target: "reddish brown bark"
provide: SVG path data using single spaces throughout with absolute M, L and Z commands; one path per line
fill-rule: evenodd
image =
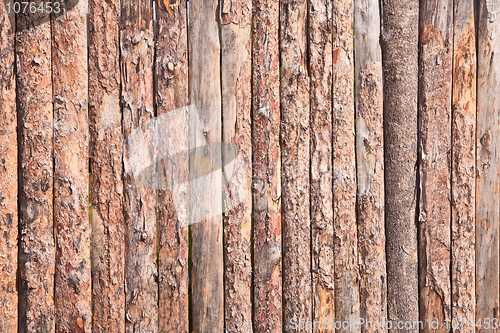
M 253 178 L 252 189 L 253 193 L 252 210 L 254 246 L 253 258 L 254 264 L 253 294 L 254 328 L 255 332 L 272 332 L 281 330 L 282 322 L 282 289 L 281 230 L 281 159 L 279 137 L 280 120 L 279 63 L 279 1 L 273 0 L 254 0 L 253 5 L 253 28 L 252 61 L 253 65 L 252 94 L 252 170 Z
M 158 191 L 159 255 L 159 332 L 189 332 L 188 263 L 188 229 L 186 217 L 189 203 L 189 198 L 186 191 L 175 191 L 175 199 L 173 187 L 179 184 L 167 184 L 167 188 Z M 162 115 L 171 114 L 180 108 L 187 106 L 188 100 L 187 6 L 186 1 L 180 1 L 174 4 L 167 1 L 156 1 L 157 33 L 156 55 L 157 85 L 157 116 L 162 119 Z M 189 148 L 187 120 L 175 125 L 167 126 L 169 121 L 160 120 L 158 137 L 160 154 L 158 166 L 162 168 L 166 156 L 162 155 L 167 152 L 171 156 L 178 153 L 186 153 Z M 188 159 L 176 160 L 175 170 L 177 179 L 187 179 L 189 164 Z M 160 175 L 168 177 L 172 176 L 162 174 L 163 170 L 159 169 Z
M 332 156 L 332 63 L 332 2 L 312 0 L 309 3 L 309 61 L 311 81 L 311 112 L 310 116 L 311 130 L 311 217 L 312 239 L 313 305 L 313 319 L 325 324 L 335 317 L 334 282 L 334 248 L 333 225 Z M 317 332 L 327 331 L 320 327 Z
M 90 250 L 90 230 L 88 208 L 89 175 L 88 170 L 88 90 L 86 16 L 85 1 L 79 0 L 75 7 L 58 17 L 52 19 L 52 47 L 54 114 L 54 213 L 56 232 L 55 308 L 56 332 L 90 332 L 92 319 L 91 314 L 91 273 Z
M 55 256 L 53 212 L 53 115 L 51 65 L 51 32 L 50 21 L 33 27 L 32 17 L 18 15 L 17 20 L 18 31 L 16 37 L 18 98 L 20 125 L 20 161 L 21 165 L 20 182 L 20 228 L 21 232 L 20 245 L 20 330 L 30 332 L 42 331 L 53 332 L 55 328 L 54 307 L 54 278 Z
M 307 59 L 307 0 L 287 0 L 280 2 L 280 19 L 281 25 L 280 38 L 281 74 L 281 107 L 282 111 L 281 128 L 282 160 L 283 173 L 282 177 L 283 223 L 283 317 L 283 329 L 287 332 L 292 330 L 290 320 L 310 320 L 312 316 L 311 250 L 310 209 L 310 118 L 309 77 Z
M 222 9 L 222 18 L 221 35 L 223 120 L 222 142 L 234 144 L 238 148 L 236 159 L 230 162 L 230 156 L 223 155 L 224 177 L 225 182 L 224 201 L 225 212 L 224 221 L 225 273 L 224 277 L 225 291 L 225 328 L 227 332 L 252 332 L 252 306 L 251 291 L 252 273 L 251 250 L 251 221 L 252 203 L 251 190 L 252 160 L 251 123 L 251 24 L 252 4 L 251 0 L 224 1 Z
M 15 26 L 12 25 L 14 13 L 8 13 L 5 4 L 1 1 L 0 6 L 0 157 L 0 232 L 2 236 L 0 240 L 0 307 L 2 311 L 0 315 L 0 332 L 16 332 L 18 328 L 18 295 L 16 283 L 16 278 L 18 262 L 18 214 L 17 210 L 18 186 L 17 136 L 16 132 L 17 126 L 16 94 L 14 40 Z
M 92 274 L 93 314 L 93 332 L 107 332 L 111 328 L 116 332 L 125 332 L 124 256 L 124 234 L 122 162 L 123 139 L 122 130 L 122 116 L 120 108 L 119 30 L 119 17 L 120 7 L 118 1 L 89 0 L 89 108 L 91 141 L 90 154 L 92 211 L 91 215 L 92 231 Z

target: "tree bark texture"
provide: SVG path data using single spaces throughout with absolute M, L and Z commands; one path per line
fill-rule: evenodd
M 234 161 L 230 161 L 230 155 L 226 154 L 222 156 L 224 171 L 223 176 L 225 188 L 224 195 L 224 227 L 225 273 L 224 277 L 225 291 L 225 328 L 227 332 L 252 332 L 252 310 L 251 287 L 252 282 L 251 237 L 252 225 L 251 220 L 252 206 L 251 185 L 252 165 L 251 116 L 251 26 L 252 0 L 223 1 L 221 14 L 222 88 L 223 111 L 222 120 L 223 124 L 222 137 L 222 142 L 236 145 L 238 155 Z
M 388 320 L 397 321 L 419 321 L 418 302 L 418 265 L 416 213 L 417 192 L 416 188 L 417 140 L 417 102 L 418 80 L 418 26 L 419 2 L 415 0 L 384 0 L 383 5 L 382 57 L 384 73 L 384 128 L 385 198 L 386 242 L 388 299 Z M 417 332 L 419 328 L 399 330 L 395 327 L 394 331 Z
M 451 213 L 450 204 L 451 186 L 450 182 L 451 168 L 451 116 L 453 41 L 453 0 L 444 1 L 426 0 L 420 3 L 420 34 L 419 46 L 420 50 L 419 69 L 419 162 L 420 181 L 419 214 L 419 298 L 420 315 L 424 332 L 446 332 L 446 325 L 439 325 L 437 330 L 431 328 L 430 323 L 436 320 L 441 324 L 451 320 L 451 281 L 450 277 L 451 251 Z
M 254 0 L 253 5 L 253 31 L 252 60 L 253 64 L 252 93 L 252 171 L 253 175 L 252 188 L 253 193 L 252 210 L 254 246 L 253 259 L 254 263 L 253 296 L 254 328 L 255 332 L 273 332 L 282 329 L 282 255 L 281 192 L 281 169 L 280 122 L 281 117 L 280 104 L 280 65 L 279 42 L 279 0 Z
M 173 186 L 178 185 L 170 182 L 168 189 L 159 189 L 158 194 L 159 254 L 159 331 L 164 332 L 189 332 L 188 257 L 189 252 L 188 237 L 188 227 L 186 218 L 189 202 L 189 197 L 187 191 L 175 191 L 175 199 Z M 175 3 L 167 1 L 156 1 L 157 32 L 156 59 L 157 83 L 157 114 L 159 118 L 168 117 L 179 109 L 188 105 L 188 67 L 187 2 L 183 0 Z M 166 122 L 160 121 L 164 125 L 158 127 L 159 151 L 167 152 L 171 155 L 185 153 L 189 150 L 188 125 L 187 120 L 177 124 L 176 128 L 170 128 Z M 175 168 L 179 179 L 184 179 L 188 176 L 189 159 L 175 159 Z M 158 166 L 163 170 L 165 156 L 161 154 Z M 168 176 L 159 172 L 161 176 Z
M 20 14 L 17 18 L 16 51 L 18 98 L 20 125 L 20 163 L 21 167 L 20 178 L 20 228 L 21 232 L 19 260 L 20 278 L 19 310 L 20 318 L 20 330 L 28 332 L 54 332 L 55 327 L 54 306 L 54 287 L 55 251 L 53 209 L 53 126 L 51 43 L 51 30 L 50 21 L 36 26 L 31 17 Z
M 122 164 L 123 150 L 122 115 L 120 104 L 119 27 L 120 6 L 118 1 L 90 0 L 88 24 L 89 32 L 89 109 L 91 142 L 90 151 L 91 188 L 92 208 L 91 218 L 92 232 L 92 272 L 93 314 L 93 332 L 106 332 L 111 328 L 116 332 L 125 332 L 125 302 L 124 279 L 125 255 L 125 228 L 123 212 L 123 168 Z
M 383 117 L 383 87 L 382 64 L 380 42 L 380 18 L 378 1 L 368 0 L 355 0 L 354 5 L 355 61 L 356 97 L 356 148 L 358 200 L 357 204 L 358 218 L 358 238 L 360 281 L 360 317 L 372 322 L 384 322 L 387 317 L 387 284 L 385 246 L 386 247 L 384 215 L 384 172 Z M 383 332 L 387 330 L 382 327 L 378 329 L 373 329 L 368 326 L 361 326 L 362 332 Z
M 18 292 L 16 284 L 18 261 L 18 162 L 17 114 L 16 97 L 15 62 L 15 35 L 16 27 L 10 23 L 14 21 L 14 12 L 9 13 L 3 1 L 0 5 L 0 232 L 2 236 L 0 240 L 0 291 L 0 307 L 2 311 L 0 315 L 0 332 L 16 332 L 18 328 Z

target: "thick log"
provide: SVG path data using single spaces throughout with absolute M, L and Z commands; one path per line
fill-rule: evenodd
M 453 0 L 442 1 L 426 0 L 420 3 L 419 76 L 419 170 L 420 174 L 419 221 L 419 299 L 420 319 L 423 324 L 423 332 L 447 332 L 445 323 L 451 321 L 451 283 L 450 274 L 451 256 L 450 252 L 451 212 L 450 206 L 451 144 L 451 108 L 452 86 Z M 441 323 L 436 330 L 430 324 L 436 320 Z
M 254 328 L 255 332 L 272 332 L 281 330 L 282 322 L 282 269 L 281 248 L 282 244 L 281 205 L 281 170 L 280 135 L 279 131 L 281 114 L 280 110 L 279 35 L 279 0 L 254 0 L 253 5 L 253 28 L 252 61 L 253 68 L 252 89 L 252 169 L 253 178 L 252 185 L 253 196 L 252 202 L 253 236 L 254 246 L 253 259 L 254 263 L 253 296 Z
M 21 231 L 19 260 L 20 278 L 19 310 L 21 331 L 32 332 L 40 331 L 53 333 L 55 328 L 54 307 L 54 285 L 55 253 L 53 207 L 53 124 L 51 42 L 51 30 L 50 21 L 40 24 L 29 15 L 17 15 L 16 51 L 18 98 L 20 126 L 20 194 L 19 198 L 20 202 L 19 222 Z
M 106 332 L 112 327 L 114 332 L 125 332 L 125 307 L 124 274 L 125 247 L 124 238 L 123 195 L 122 160 L 123 150 L 122 117 L 120 105 L 119 31 L 119 20 L 120 8 L 119 1 L 90 0 L 88 25 L 89 31 L 89 109 L 91 144 L 90 149 L 91 188 L 92 208 L 91 218 L 92 232 L 92 275 L 93 315 L 93 332 Z
M 252 332 L 252 301 L 251 296 L 252 272 L 251 249 L 251 219 L 252 207 L 251 184 L 252 167 L 251 114 L 251 30 L 252 0 L 247 0 L 223 1 L 221 16 L 222 96 L 223 103 L 222 110 L 222 120 L 223 124 L 222 141 L 236 146 L 238 155 L 234 161 L 229 160 L 230 156 L 222 156 L 223 160 L 225 185 L 224 192 L 224 233 L 225 267 L 224 283 L 225 291 L 225 328 L 227 332 Z
M 387 278 L 386 274 L 384 200 L 383 101 L 383 87 L 382 64 L 380 42 L 380 24 L 379 1 L 354 0 L 355 61 L 356 97 L 356 145 L 358 192 L 357 208 L 358 212 L 358 247 L 360 262 L 360 317 L 371 323 L 383 323 L 387 317 Z M 388 330 L 382 327 L 377 330 L 377 326 L 363 325 L 361 328 L 362 332 L 383 332 Z
M 454 36 L 453 71 L 452 122 L 452 201 L 451 274 L 451 296 L 452 318 L 462 318 L 454 331 L 471 333 L 475 331 L 474 326 L 464 325 L 464 319 L 475 317 L 475 199 L 476 153 L 475 149 L 476 127 L 476 39 L 473 1 L 455 0 L 454 5 Z
M 54 214 L 56 233 L 55 307 L 56 332 L 90 332 L 92 328 L 91 299 L 90 227 L 88 209 L 89 180 L 88 163 L 88 146 L 89 142 L 88 125 L 88 83 L 87 60 L 86 8 L 84 0 L 72 0 L 77 2 L 62 4 L 62 8 L 69 7 L 65 14 L 52 19 L 52 72 L 54 107 Z
M 333 7 L 333 148 L 333 193 L 335 250 L 334 254 L 335 286 L 335 320 L 340 321 L 357 322 L 359 315 L 359 279 L 356 212 L 356 177 L 354 119 L 354 77 L 353 30 L 353 0 L 334 2 Z M 351 329 L 340 328 L 340 332 L 359 331 L 359 327 Z
M 485 320 L 499 319 L 500 266 L 499 255 L 500 195 L 500 140 L 500 105 L 499 101 L 500 87 L 500 20 L 495 19 L 500 9 L 500 1 L 487 1 L 481 0 L 479 4 L 478 29 L 477 97 L 476 166 L 477 170 L 476 175 L 476 323 L 480 320 L 483 325 Z M 476 326 L 476 332 L 488 332 L 499 331 L 491 326 Z
M 417 140 L 418 43 L 418 24 L 419 2 L 415 0 L 384 0 L 382 44 L 382 55 L 384 74 L 384 126 L 385 200 L 387 276 L 388 321 L 408 321 L 413 322 L 419 320 L 418 303 L 418 264 L 416 214 L 417 190 L 416 186 Z M 418 326 L 411 329 L 395 329 L 393 331 L 418 332 Z
M 16 284 L 16 279 L 18 263 L 18 206 L 17 202 L 18 196 L 18 153 L 17 122 L 16 93 L 14 38 L 16 27 L 10 23 L 14 21 L 14 12 L 8 12 L 4 2 L 0 2 L 0 157 L 0 232 L 3 236 L 0 240 L 0 288 L 0 307 L 2 311 L 0 315 L 0 332 L 17 332 L 18 326 L 18 292 Z
M 222 171 L 213 167 L 221 165 L 220 148 L 210 151 L 203 149 L 206 153 L 204 160 L 194 165 L 190 165 L 190 173 L 199 170 L 212 170 L 209 174 L 193 181 L 190 201 L 191 215 L 195 218 L 189 222 L 194 223 L 191 227 L 192 239 L 192 316 L 194 332 L 222 332 L 224 328 L 223 250 L 222 205 Z M 217 2 L 201 0 L 190 1 L 189 16 L 189 98 L 194 108 L 190 121 L 190 148 L 203 147 L 210 143 L 221 143 L 221 101 L 219 23 L 219 10 Z
M 313 319 L 322 323 L 329 323 L 331 319 L 335 318 L 334 281 L 334 245 L 333 228 L 332 151 L 332 14 L 332 2 L 326 1 L 310 0 L 309 5 L 309 54 L 311 102 L 310 122 L 311 126 L 311 181 L 311 218 L 313 293 Z M 320 327 L 319 332 L 326 331 Z
M 189 198 L 187 191 L 175 191 L 175 199 L 173 194 L 175 184 L 169 184 L 168 189 L 159 189 L 158 196 L 159 254 L 159 332 L 189 332 L 188 261 L 189 248 L 188 243 L 188 228 L 185 214 L 188 210 Z M 188 59 L 187 18 L 187 2 L 183 0 L 175 4 L 165 1 L 156 1 L 156 30 L 157 34 L 156 55 L 157 87 L 157 114 L 160 119 L 169 115 L 188 104 Z M 167 122 L 159 121 L 165 126 L 159 126 L 158 133 L 160 151 L 171 154 L 184 153 L 189 150 L 188 123 L 184 120 L 174 128 L 166 128 Z M 187 178 L 189 163 L 188 159 L 174 161 L 178 180 Z M 162 162 L 165 156 L 161 155 L 158 166 L 163 166 Z
M 310 199 L 310 116 L 309 81 L 307 51 L 307 29 L 308 7 L 306 0 L 285 0 L 280 2 L 280 17 L 281 29 L 280 33 L 281 79 L 281 107 L 282 111 L 281 128 L 282 159 L 283 241 L 283 328 L 285 332 L 291 331 L 291 320 L 311 320 L 313 311 L 312 302 Z

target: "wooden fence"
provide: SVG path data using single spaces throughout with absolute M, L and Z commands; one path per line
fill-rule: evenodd
M 1 0 L 0 9 L 0 332 L 287 332 L 304 331 L 345 333 L 388 332 L 500 332 L 500 0 L 225 0 L 221 2 L 202 0 L 53 0 L 50 14 L 47 0 L 33 0 L 25 6 L 17 0 Z M 145 186 L 133 167 L 150 164 L 153 176 L 163 172 L 200 186 L 193 192 L 181 186 Z M 188 152 L 167 166 L 158 153 L 162 146 L 174 152 Z M 206 170 L 212 185 L 225 181 L 223 189 L 192 180 L 194 170 Z M 239 157 L 229 164 L 220 145 L 236 146 Z M 171 115 L 188 107 L 198 116 L 197 123 Z M 131 138 L 149 125 L 155 135 L 142 137 L 140 146 Z M 212 146 L 208 162 L 190 148 Z M 194 209 L 202 211 L 202 218 L 193 222 Z M 192 136 L 194 126 L 201 134 Z

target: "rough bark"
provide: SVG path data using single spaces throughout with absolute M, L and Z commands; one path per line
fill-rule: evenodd
M 283 206 L 283 291 L 284 323 L 283 328 L 285 332 L 291 331 L 290 320 L 311 320 L 312 316 L 311 252 L 310 209 L 310 118 L 309 81 L 307 49 L 307 0 L 285 0 L 280 3 L 281 29 L 280 33 L 281 79 L 281 99 L 282 117 L 281 125 Z
M 500 102 L 500 20 L 496 19 L 500 8 L 500 1 L 487 1 L 481 0 L 479 4 L 478 47 L 477 114 L 476 151 L 477 155 L 476 160 L 477 173 L 476 180 L 476 321 L 487 319 L 499 318 L 499 259 L 500 189 L 499 185 L 500 175 L 500 165 L 499 161 L 500 149 L 500 126 Z M 490 325 L 489 329 L 477 326 L 475 331 L 484 332 L 491 332 L 496 331 Z
M 121 2 L 121 64 L 123 121 L 125 142 L 124 147 L 124 155 L 125 231 L 125 304 L 126 332 L 156 331 L 158 327 L 158 294 L 156 256 L 156 197 L 154 188 L 141 186 L 134 177 L 135 167 L 139 161 L 134 160 L 134 151 L 142 151 L 144 159 L 139 162 L 151 166 L 155 164 L 153 155 L 156 148 L 151 136 L 151 125 L 154 114 L 153 73 L 154 40 L 153 31 L 153 13 L 152 2 L 143 0 L 139 1 L 126 0 Z M 144 130 L 145 136 L 144 146 L 137 146 L 131 135 L 135 128 Z
M 213 170 L 205 177 L 199 178 L 192 183 L 191 201 L 190 205 L 196 218 L 191 228 L 192 236 L 192 280 L 193 328 L 194 332 L 222 332 L 224 327 L 223 254 L 222 201 L 222 189 L 220 188 L 222 173 L 220 169 L 214 170 L 214 166 L 221 165 L 220 149 L 211 150 L 203 149 L 206 153 L 204 160 L 190 162 L 190 173 L 200 169 L 206 169 Z M 218 24 L 219 10 L 218 3 L 213 1 L 195 0 L 190 2 L 189 19 L 189 97 L 199 118 L 198 122 L 192 117 L 190 125 L 190 146 L 194 148 L 199 147 L 209 147 L 208 143 L 221 143 L 221 102 L 219 29 Z
M 252 0 L 223 1 L 221 16 L 222 93 L 223 107 L 222 123 L 223 121 L 222 141 L 236 146 L 238 155 L 234 161 L 230 161 L 230 156 L 223 155 L 224 177 L 225 190 L 224 195 L 224 204 L 225 210 L 224 221 L 225 273 L 224 277 L 225 291 L 225 328 L 227 332 L 252 332 L 252 303 L 251 294 L 252 272 L 251 249 L 251 218 L 252 206 L 251 187 L 252 163 L 251 120 L 251 25 Z
M 50 21 L 39 25 L 34 24 L 33 17 L 18 15 L 17 20 L 18 31 L 16 36 L 18 101 L 20 124 L 20 162 L 21 166 L 20 181 L 20 230 L 21 230 L 19 263 L 20 275 L 20 330 L 30 332 L 53 332 L 55 328 L 54 307 L 54 282 L 55 254 L 53 208 L 53 119 L 51 61 L 51 32 Z
M 452 122 L 452 205 L 451 272 L 451 293 L 452 318 L 463 318 L 455 331 L 460 332 L 474 332 L 475 328 L 464 325 L 464 319 L 475 318 L 475 185 L 476 165 L 475 148 L 476 126 L 476 41 L 474 11 L 474 2 L 456 0 L 454 4 L 454 38 L 453 71 Z
M 334 231 L 335 299 L 335 308 L 336 320 L 340 321 L 357 322 L 359 315 L 359 279 L 356 212 L 356 170 L 355 157 L 354 112 L 353 79 L 354 69 L 353 38 L 352 26 L 353 22 L 353 0 L 334 2 L 333 7 L 333 144 L 333 185 Z M 359 328 L 348 329 L 342 328 L 340 332 L 359 331 Z
M 88 169 L 88 83 L 87 60 L 86 7 L 83 0 L 75 0 L 77 5 L 66 4 L 72 9 L 52 20 L 52 47 L 54 114 L 54 213 L 56 232 L 55 306 L 56 332 L 90 332 L 92 324 L 91 309 L 90 227 L 88 209 L 89 174 Z
M 0 1 L 0 157 L 0 232 L 2 236 L 0 240 L 0 296 L 0 307 L 2 311 L 0 315 L 0 332 L 16 332 L 18 328 L 18 293 L 16 283 L 16 278 L 18 263 L 18 207 L 17 203 L 18 195 L 18 181 L 17 120 L 16 97 L 14 38 L 16 27 L 9 22 L 14 22 L 14 12 L 8 13 L 4 3 Z
M 111 328 L 116 332 L 125 332 L 124 253 L 124 233 L 122 161 L 123 150 L 122 117 L 120 106 L 119 32 L 119 19 L 120 7 L 118 1 L 89 0 L 89 109 L 91 142 L 90 155 L 92 212 L 91 217 L 92 232 L 93 332 L 106 332 Z
M 189 332 L 188 261 L 188 228 L 185 214 L 190 203 L 187 191 L 176 191 L 174 202 L 173 184 L 169 184 L 169 189 L 159 189 L 158 194 L 159 251 L 159 332 Z M 157 114 L 159 118 L 180 108 L 187 106 L 188 100 L 187 1 L 182 1 L 172 4 L 166 1 L 156 1 L 157 29 L 156 61 L 157 79 Z M 189 149 L 188 132 L 188 123 L 184 121 L 171 129 L 160 126 L 158 135 L 160 150 L 171 154 L 184 153 Z M 189 161 L 185 159 L 176 161 L 175 169 L 180 178 L 186 178 L 188 173 Z M 164 141 L 171 137 L 174 141 Z M 171 133 L 178 133 L 174 137 Z M 166 156 L 158 156 L 162 159 Z
M 388 321 L 419 321 L 418 302 L 418 268 L 416 214 L 416 202 L 417 122 L 418 60 L 418 21 L 419 3 L 415 0 L 384 0 L 383 5 L 383 18 L 382 49 L 384 76 L 384 126 L 385 200 L 387 276 Z M 411 329 L 395 329 L 393 331 L 418 332 L 418 326 Z
M 332 68 L 332 2 L 326 1 L 310 0 L 309 5 L 309 54 L 311 93 L 311 111 L 310 115 L 311 131 L 311 190 L 311 218 L 313 293 L 313 319 L 322 323 L 327 323 L 335 317 L 334 284 L 334 254 L 333 221 L 332 161 Z M 319 333 L 326 330 L 319 328 Z
M 254 263 L 253 296 L 254 328 L 255 332 L 273 332 L 281 330 L 282 322 L 282 269 L 281 250 L 282 242 L 281 229 L 281 159 L 279 137 L 280 120 L 281 114 L 280 110 L 279 43 L 279 0 L 254 0 L 253 5 L 253 33 L 252 56 L 253 73 L 252 84 L 252 169 L 253 179 L 252 183 L 253 201 L 252 211 L 254 246 L 253 259 Z
M 441 1 L 427 0 L 420 3 L 420 34 L 419 46 L 420 50 L 419 69 L 419 163 L 420 180 L 419 217 L 419 298 L 420 319 L 423 323 L 423 332 L 447 332 L 445 322 L 451 320 L 451 285 L 450 274 L 451 256 L 450 252 L 451 212 L 450 206 L 451 138 L 451 123 L 453 16 L 453 0 Z M 437 329 L 431 328 L 430 323 L 437 320 L 441 324 Z
M 387 317 L 387 284 L 385 246 L 384 200 L 383 101 L 383 84 L 380 39 L 380 25 L 379 2 L 375 1 L 355 0 L 354 5 L 354 10 L 356 102 L 356 144 L 358 195 L 358 244 L 360 263 L 360 317 L 373 323 L 383 323 Z M 362 332 L 385 332 L 387 328 L 367 325 L 361 327 Z

